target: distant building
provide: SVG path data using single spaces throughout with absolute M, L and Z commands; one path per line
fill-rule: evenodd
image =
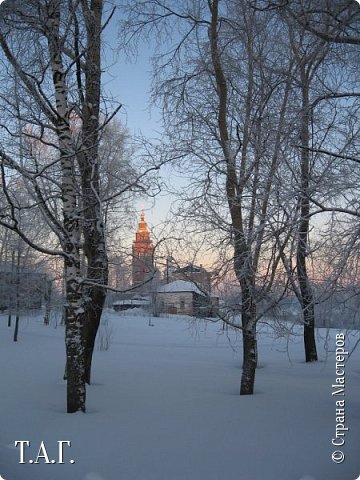
M 147 309 L 150 308 L 150 301 L 148 298 L 144 297 L 131 297 L 133 298 L 119 300 L 115 301 L 112 305 L 114 310 L 117 311 L 122 311 L 130 309 L 141 308 Z
M 174 268 L 168 265 L 169 269 L 167 275 L 169 281 L 182 280 L 189 281 L 194 283 L 202 290 L 208 294 L 212 293 L 211 292 L 211 275 L 202 265 L 198 266 L 193 264 L 190 264 L 184 267 L 180 268 Z
M 193 282 L 182 280 L 178 280 L 161 286 L 157 288 L 156 300 L 159 312 L 162 313 L 179 314 L 195 316 L 207 316 L 211 308 L 210 298 L 196 286 Z
M 195 316 L 206 316 L 213 315 L 217 307 L 218 299 L 210 296 L 211 288 L 211 274 L 201 265 L 199 266 L 192 264 L 179 268 L 178 264 L 170 257 L 167 259 L 166 268 L 162 280 L 154 262 L 154 246 L 146 223 L 144 211 L 142 211 L 136 234 L 132 246 L 132 289 L 118 296 L 112 304 L 115 311 L 120 311 L 138 307 L 151 308 L 156 314 L 163 313 L 181 314 Z
M 143 284 L 154 276 L 155 269 L 154 264 L 154 247 L 150 237 L 150 233 L 148 230 L 144 212 L 142 210 L 135 241 L 133 242 L 132 251 L 132 286 L 139 286 Z

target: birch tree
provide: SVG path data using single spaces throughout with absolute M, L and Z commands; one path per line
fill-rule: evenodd
M 297 239 L 296 266 L 299 291 L 295 290 L 302 306 L 304 327 L 305 358 L 307 362 L 317 361 L 317 355 L 314 331 L 315 325 L 315 306 L 316 300 L 308 273 L 309 259 L 315 260 L 310 244 L 310 222 L 322 198 L 331 198 L 334 203 L 342 202 L 341 198 L 348 182 L 345 166 L 342 175 L 339 175 L 339 161 L 331 157 L 332 145 L 338 145 L 343 153 L 353 151 L 355 135 L 348 131 L 345 142 L 341 141 L 356 110 L 357 97 L 355 76 L 352 78 L 353 66 L 357 56 L 352 53 L 352 41 L 346 42 L 344 32 L 352 32 L 352 39 L 356 38 L 356 18 L 359 12 L 346 2 L 341 2 L 337 5 L 322 1 L 316 9 L 312 9 L 304 2 L 295 2 L 282 10 L 281 14 L 289 29 L 290 41 L 297 63 L 297 72 L 294 78 L 296 87 L 299 91 L 300 105 L 295 101 L 294 107 L 299 108 L 297 136 L 293 143 L 297 148 L 300 167 L 296 189 L 300 212 Z M 339 112 L 347 112 L 351 108 L 350 117 Z M 316 25 L 316 32 L 308 25 Z M 311 18 L 305 26 L 302 21 Z M 331 41 L 336 38 L 340 41 Z
M 328 43 L 354 45 L 360 45 L 360 9 L 356 2 L 352 0 L 340 0 L 336 2 L 329 0 L 320 0 L 315 7 L 311 2 L 301 0 L 297 0 L 288 4 L 283 4 L 273 5 L 274 8 L 283 8 L 295 19 L 302 29 L 310 33 L 315 37 Z
M 1 224 L 17 233 L 28 244 L 44 254 L 59 255 L 64 258 L 66 286 L 67 412 L 85 411 L 85 383 L 90 381 L 91 361 L 95 338 L 105 297 L 107 278 L 107 257 L 100 196 L 98 142 L 102 125 L 100 121 L 101 43 L 103 0 L 81 1 L 32 0 L 24 4 L 17 2 L 2 5 L 3 13 L 0 23 L 0 42 L 3 68 L 7 75 L 3 80 L 1 96 L 2 128 L 6 134 L 0 148 L 2 171 L 2 182 L 8 206 L 1 214 Z M 36 208 L 53 234 L 46 245 L 41 245 L 21 229 L 17 218 L 21 207 L 17 206 L 8 181 L 11 176 L 23 182 L 31 197 L 31 207 Z M 82 274 L 80 266 L 80 252 L 82 248 L 86 258 L 86 275 Z M 30 147 L 19 156 L 19 150 L 25 137 Z M 33 145 L 41 145 L 42 155 L 35 155 Z M 12 118 L 18 119 L 23 127 L 21 133 Z M 76 129 L 72 122 L 76 118 Z
M 317 70 L 326 56 L 326 42 L 321 40 L 315 41 L 302 31 L 296 31 L 289 25 L 291 47 L 294 53 L 298 69 L 297 73 L 299 89 L 301 93 L 301 100 L 299 116 L 299 142 L 301 146 L 299 155 L 300 165 L 298 202 L 299 208 L 299 219 L 297 237 L 296 260 L 297 277 L 299 286 L 299 298 L 303 313 L 305 358 L 307 362 L 317 361 L 317 356 L 315 336 L 315 310 L 313 293 L 307 269 L 307 258 L 309 254 L 309 241 L 310 219 L 311 165 L 310 146 L 311 112 L 310 87 Z

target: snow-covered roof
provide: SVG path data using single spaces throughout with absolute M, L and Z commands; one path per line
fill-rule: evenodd
M 206 296 L 205 293 L 200 290 L 195 283 L 189 281 L 181 280 L 177 280 L 175 281 L 174 281 L 159 287 L 157 291 L 161 293 L 164 292 L 164 293 L 169 292 L 167 293 L 173 292 L 171 293 L 180 292 L 192 292 L 196 293 L 200 295 Z

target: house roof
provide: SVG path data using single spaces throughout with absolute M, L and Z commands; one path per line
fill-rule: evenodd
M 203 296 L 207 295 L 199 289 L 195 283 L 189 281 L 181 280 L 177 280 L 161 286 L 157 289 L 158 292 L 162 293 L 189 292 L 193 292 Z

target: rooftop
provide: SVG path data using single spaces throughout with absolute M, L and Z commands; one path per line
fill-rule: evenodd
M 177 280 L 164 285 L 160 286 L 157 291 L 161 293 L 162 292 L 192 292 L 196 293 L 200 295 L 206 296 L 206 294 L 197 287 L 197 285 L 192 282 L 183 280 Z

